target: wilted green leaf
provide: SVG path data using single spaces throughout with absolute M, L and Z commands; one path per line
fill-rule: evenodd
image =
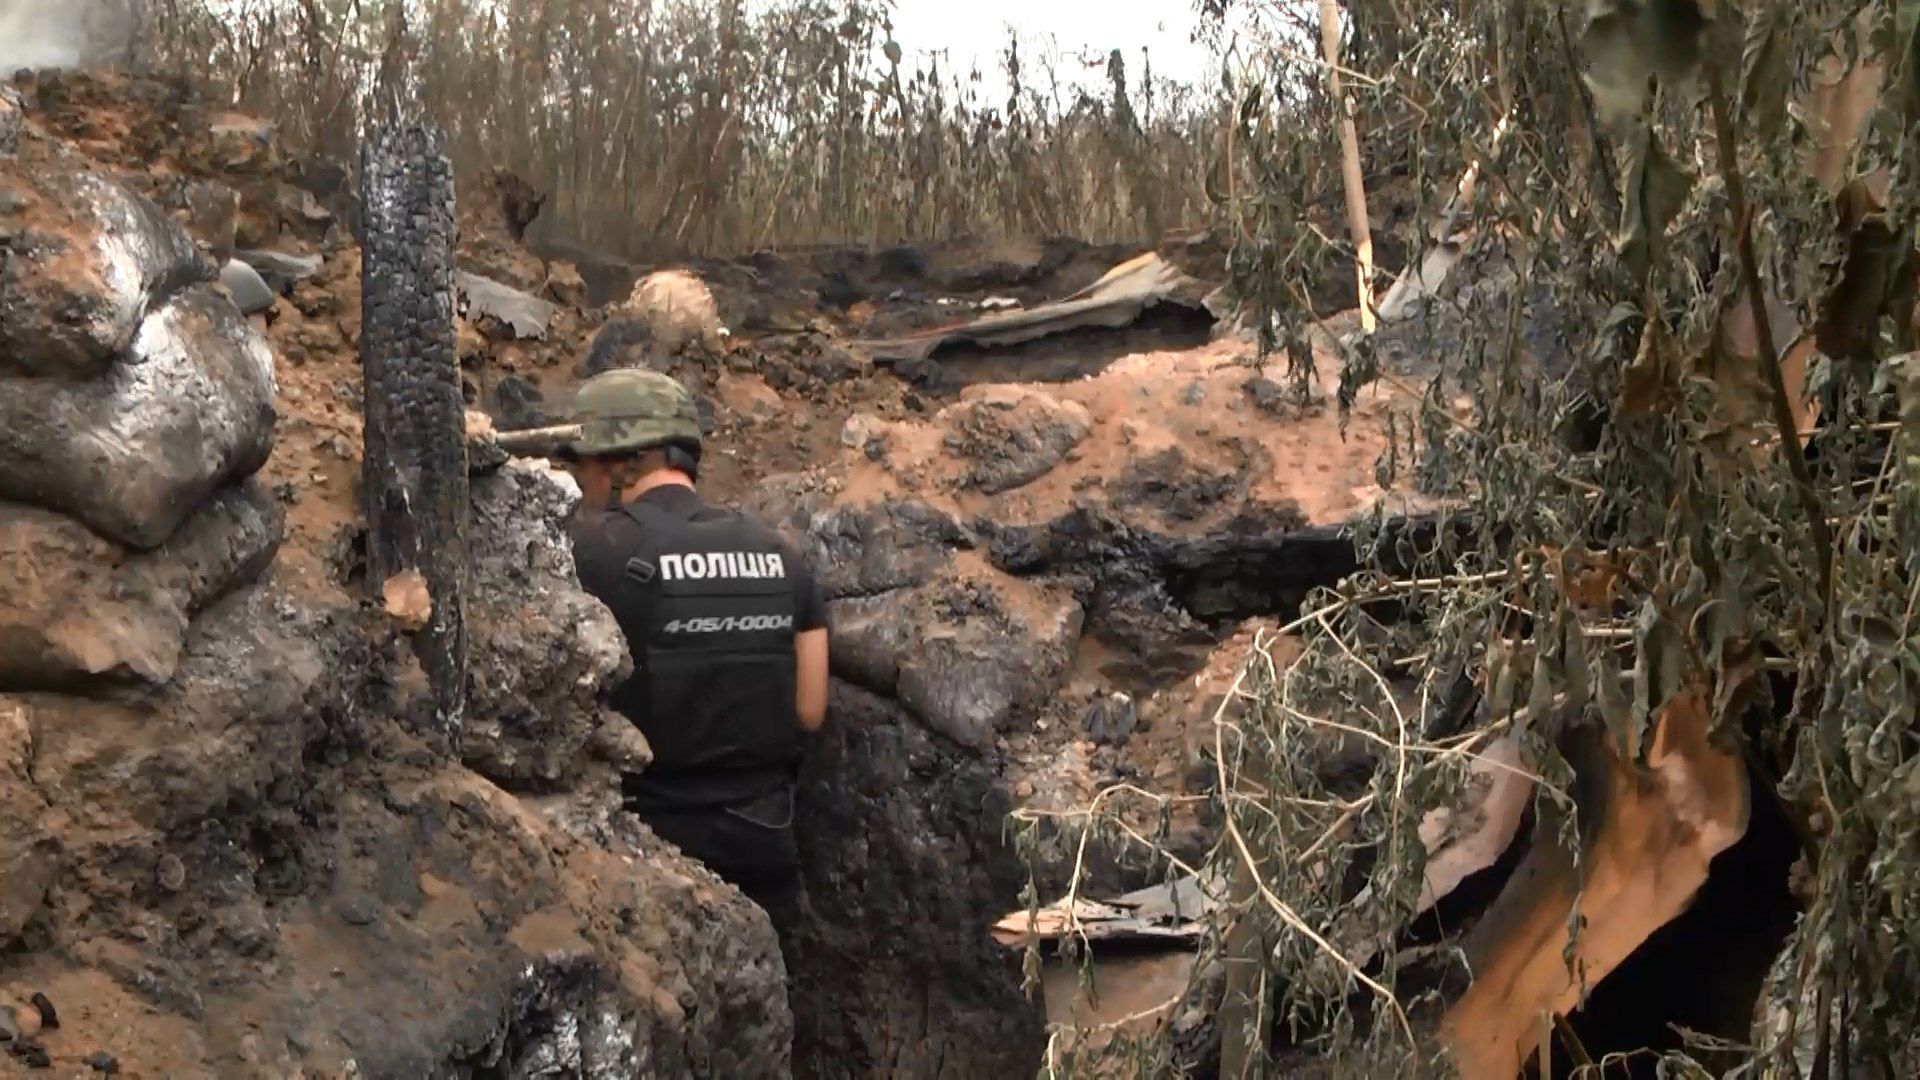
M 1264 93 L 1257 84 L 1250 83 L 1247 87 L 1238 107 L 1237 114 L 1239 126 L 1243 134 L 1251 133 L 1262 112 L 1264 101 Z
M 1580 48 L 1584 62 L 1583 75 L 1603 117 L 1616 122 L 1642 113 L 1648 97 L 1651 68 L 1648 58 L 1635 40 L 1633 16 L 1618 3 L 1604 5 L 1590 17 L 1581 35 Z
M 1684 636 L 1680 628 L 1660 613 L 1650 599 L 1643 607 L 1635 629 L 1635 641 L 1638 660 L 1635 676 L 1634 716 L 1639 725 L 1647 725 L 1654 713 L 1686 684 L 1689 664 Z
M 1204 178 L 1204 191 L 1210 203 L 1217 207 L 1226 207 L 1229 201 L 1227 192 L 1226 175 L 1230 166 L 1224 153 L 1210 159 Z
M 1767 691 L 1764 673 L 1755 661 L 1751 644 L 1742 639 L 1732 642 L 1718 674 L 1713 703 L 1713 713 L 1716 725 L 1737 725 L 1755 703 L 1762 700 Z
M 1890 59 L 1890 82 L 1887 95 L 1889 105 L 1910 125 L 1920 121 L 1920 5 L 1905 3 L 1893 6 L 1885 18 L 1891 25 L 1893 39 L 1884 50 Z
M 1730 642 L 1740 631 L 1737 609 L 1725 599 L 1716 597 L 1706 601 L 1697 611 L 1693 619 L 1692 628 L 1696 646 L 1711 664 L 1722 663 Z
M 1565 680 L 1569 713 L 1576 716 L 1584 712 L 1591 698 L 1591 683 L 1583 628 L 1578 618 L 1568 618 L 1563 626 L 1562 671 Z
M 1536 729 L 1546 724 L 1551 716 L 1557 678 L 1557 665 L 1552 654 L 1556 649 L 1549 647 L 1558 643 L 1545 635 L 1536 651 L 1527 706 L 1526 724 Z M 1562 619 L 1570 618 L 1565 608 L 1560 608 L 1558 617 Z
M 1792 7 L 1782 3 L 1766 3 L 1747 26 L 1743 52 L 1740 109 L 1747 128 L 1760 140 L 1770 140 L 1778 134 L 1785 121 L 1793 77 L 1787 37 Z
M 1674 388 L 1673 372 L 1667 360 L 1667 350 L 1660 345 L 1663 337 L 1657 321 L 1649 321 L 1644 327 L 1640 345 L 1632 362 L 1624 373 L 1619 408 L 1623 415 L 1647 414 L 1664 410 L 1671 399 Z
M 1640 752 L 1642 725 L 1636 718 L 1633 702 L 1624 677 L 1612 652 L 1602 649 L 1592 670 L 1595 691 L 1594 700 L 1614 746 L 1625 760 L 1637 760 Z
M 1623 205 L 1622 235 L 1618 247 L 1621 259 L 1636 280 L 1646 280 L 1663 249 L 1667 230 L 1684 207 L 1695 179 L 1674 161 L 1662 145 L 1653 125 L 1644 125 L 1638 136 L 1628 177 Z
M 1488 647 L 1485 665 L 1487 688 L 1486 699 L 1490 715 L 1493 719 L 1501 719 L 1511 714 L 1517 703 L 1517 676 L 1512 662 L 1511 651 L 1503 642 L 1496 641 Z
M 1696 0 L 1596 0 L 1579 41 L 1585 63 L 1584 76 L 1601 114 L 1615 123 L 1644 114 L 1649 99 L 1650 79 L 1656 76 L 1667 83 L 1676 85 L 1691 78 L 1698 66 L 1709 26 Z

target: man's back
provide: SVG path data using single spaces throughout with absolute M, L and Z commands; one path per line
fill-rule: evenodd
M 612 705 L 645 733 L 655 753 L 654 764 L 628 785 L 641 807 L 687 809 L 751 801 L 791 780 L 802 728 L 796 710 L 795 636 L 826 626 L 824 603 L 808 568 L 771 529 L 747 515 L 705 505 L 691 488 L 674 485 L 653 488 L 616 510 L 579 515 L 572 532 L 581 584 L 609 606 L 628 641 L 636 671 L 612 696 Z

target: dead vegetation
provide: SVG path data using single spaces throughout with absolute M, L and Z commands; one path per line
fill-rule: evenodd
M 1280 642 L 1257 646 L 1217 715 L 1209 754 L 1220 840 L 1204 864 L 1171 868 L 1229 884 L 1194 985 L 1116 1038 L 1061 1054 L 1049 1075 L 1320 1075 L 1901 1077 L 1920 1069 L 1907 1001 L 1920 987 L 1914 906 L 1916 716 L 1914 501 L 1908 493 L 1916 316 L 1914 149 L 1920 129 L 1920 42 L 1909 6 L 1895 3 L 1352 3 L 1342 79 L 1361 101 L 1360 150 L 1419 161 L 1427 205 L 1407 266 L 1433 255 L 1427 286 L 1394 322 L 1345 338 L 1341 401 L 1369 383 L 1419 381 L 1435 402 L 1471 397 L 1470 417 L 1428 407 L 1380 461 L 1383 475 L 1425 472 L 1462 506 L 1424 547 L 1362 528 L 1376 566 L 1310 598 Z M 1322 62 L 1285 42 L 1285 12 L 1268 8 L 1264 82 L 1247 85 L 1229 138 L 1248 189 L 1228 194 L 1236 285 L 1266 346 L 1290 351 L 1310 379 L 1306 290 L 1321 233 L 1298 212 L 1311 196 L 1289 164 L 1338 158 L 1339 100 L 1290 100 L 1272 88 L 1328 82 Z M 1168 795 L 1114 789 L 1096 827 L 1115 838 L 1158 842 L 1138 827 Z M 1448 326 L 1448 350 L 1411 375 L 1387 362 L 1392 339 Z M 1523 820 L 1509 812 L 1515 786 L 1530 791 Z
M 615 256 L 659 258 L 665 252 L 730 255 L 773 245 L 942 239 L 965 235 L 1055 236 L 1138 241 L 1205 217 L 1204 177 L 1220 116 L 1209 92 L 1164 81 L 1117 52 L 1106 58 L 1105 86 L 1092 92 L 1014 39 L 999 60 L 1012 91 L 1006 100 L 985 100 L 977 72 L 905 56 L 889 35 L 885 3 L 788 0 L 766 5 L 686 0 L 438 0 L 409 7 L 411 21 L 396 19 L 397 4 L 328 4 L 315 0 L 180 1 L 156 11 L 152 62 L 196 73 L 237 108 L 278 118 L 289 144 L 346 161 L 389 73 L 407 59 L 421 100 L 448 132 L 450 152 L 462 177 L 504 165 L 548 193 L 559 234 Z

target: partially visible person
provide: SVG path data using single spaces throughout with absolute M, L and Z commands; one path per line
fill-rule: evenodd
M 622 779 L 626 805 L 659 834 L 733 884 L 767 911 L 786 947 L 799 896 L 798 850 L 793 826 L 795 790 L 803 735 L 820 729 L 828 706 L 828 634 L 824 600 L 807 563 L 768 526 L 745 513 L 706 504 L 696 491 L 702 440 L 693 398 L 676 379 L 650 370 L 618 369 L 592 377 L 577 390 L 573 418 L 581 432 L 561 455 L 570 462 L 584 494 L 571 531 L 580 582 L 611 609 L 629 643 L 635 671 L 612 695 L 611 705 L 640 728 L 655 755 L 649 768 Z

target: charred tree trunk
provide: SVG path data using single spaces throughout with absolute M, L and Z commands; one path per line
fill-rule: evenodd
M 465 529 L 469 506 L 462 398 L 456 353 L 453 288 L 455 222 L 453 176 L 440 130 L 423 124 L 401 123 L 378 126 L 362 146 L 361 177 L 364 212 L 361 355 L 364 374 L 364 480 L 369 526 L 368 565 L 375 590 L 410 572 L 423 577 L 431 606 L 414 646 L 435 694 L 440 734 L 457 743 L 465 699 L 466 663 L 463 590 L 467 557 Z

